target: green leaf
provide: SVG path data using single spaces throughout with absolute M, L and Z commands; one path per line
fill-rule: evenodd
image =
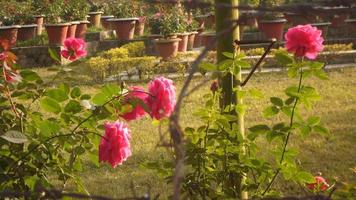
M 271 107 L 267 107 L 263 112 L 263 116 L 266 118 L 269 118 L 279 113 L 279 109 L 275 106 L 269 106 Z
M 222 52 L 223 55 L 228 58 L 233 59 L 234 59 L 234 54 L 229 52 Z
M 57 103 L 58 102 L 48 97 L 43 98 L 40 102 L 41 107 L 45 110 L 45 111 L 50 112 L 57 114 L 61 112 L 61 106 Z
M 282 107 L 284 104 L 283 100 L 281 98 L 275 97 L 271 97 L 270 99 L 271 103 L 275 105 L 275 106 Z
M 315 69 L 313 70 L 318 69 L 322 69 L 325 65 L 325 63 L 317 62 L 308 62 L 308 66 L 309 64 L 310 69 Z
M 59 63 L 61 63 L 59 56 L 50 48 L 48 48 L 48 51 L 51 58 Z
M 296 180 L 300 183 L 304 184 L 307 183 L 314 183 L 315 181 L 315 179 L 313 175 L 307 172 L 301 171 L 302 172 L 298 172 L 296 176 Z
M 56 100 L 58 102 L 62 102 L 68 99 L 68 94 L 67 96 L 66 92 L 61 89 L 50 89 L 45 92 L 45 96 L 47 96 L 54 100 Z
M 321 120 L 321 118 L 316 116 L 312 116 L 310 117 L 309 117 L 307 121 L 308 125 L 313 127 L 319 124 Z
M 201 63 L 199 66 L 199 67 L 208 71 L 216 71 L 217 70 L 217 66 L 215 64 L 204 62 L 205 63 Z
M 288 53 L 280 51 L 279 51 L 275 53 L 275 57 L 276 59 L 281 65 L 286 66 L 289 64 L 290 64 L 294 62 L 293 56 L 292 58 Z
M 261 125 L 257 125 L 250 128 L 249 127 L 249 131 L 260 134 L 262 134 L 266 132 L 271 130 L 269 127 L 269 126 L 263 124 Z
M 20 73 L 21 76 L 24 80 L 29 81 L 34 81 L 41 80 L 40 76 L 35 72 L 30 70 L 22 70 Z
M 67 113 L 71 113 L 75 114 L 80 112 L 82 109 L 82 107 L 79 102 L 74 100 L 70 100 L 66 105 L 64 108 L 64 111 Z
M 98 155 L 98 151 L 96 150 L 94 151 L 89 154 L 89 158 L 90 160 L 97 168 L 101 166 L 100 165 Z
M 91 99 L 91 96 L 87 94 L 83 94 L 80 98 L 82 100 L 87 100 Z
M 299 68 L 295 67 L 292 67 L 288 68 L 288 77 L 293 78 L 297 76 L 299 71 Z
M 101 89 L 102 93 L 109 97 L 117 96 L 120 92 L 121 90 L 119 86 L 115 84 L 110 84 L 106 85 Z
M 317 69 L 319 70 L 314 70 L 313 73 L 314 76 L 322 80 L 327 80 L 329 79 L 328 75 L 321 69 Z
M 72 98 L 76 98 L 81 96 L 81 91 L 79 87 L 76 87 L 72 89 L 71 94 L 70 94 Z
M 28 140 L 26 136 L 20 132 L 15 130 L 10 130 L 6 132 L 4 132 L 6 133 L 0 136 L 0 137 L 8 141 L 9 142 L 17 144 L 21 144 L 27 142 Z
M 290 86 L 292 87 L 288 87 L 285 91 L 286 95 L 290 96 L 291 97 L 299 97 L 300 95 L 298 91 L 298 87 L 294 86 Z
M 39 124 L 39 128 L 41 132 L 41 134 L 42 134 L 48 137 L 49 136 L 57 133 L 60 129 L 61 128 L 58 122 L 57 122 L 46 120 L 42 121 L 40 121 Z
M 107 102 L 110 98 L 107 94 L 101 93 L 96 94 L 93 98 L 92 101 L 92 102 L 97 105 L 102 105 Z
M 313 130 L 317 133 L 322 134 L 320 135 L 325 135 L 330 134 L 330 133 L 329 129 L 326 128 L 320 125 L 315 125 L 317 126 L 313 127 Z
M 249 62 L 242 60 L 238 61 L 235 61 L 235 65 L 237 65 L 241 67 L 243 69 L 247 69 L 251 68 L 251 66 Z
M 219 63 L 217 66 L 217 70 L 220 71 L 224 71 L 231 68 L 233 64 L 233 60 L 229 59 L 225 59 L 227 60 L 224 60 L 220 62 Z

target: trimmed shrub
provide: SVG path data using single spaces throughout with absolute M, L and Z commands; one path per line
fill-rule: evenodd
M 105 78 L 107 70 L 110 68 L 110 61 L 111 60 L 100 57 L 93 57 L 86 61 L 86 64 L 89 68 L 92 74 L 93 79 L 103 81 L 104 77 Z
M 145 56 L 146 50 L 144 42 L 132 42 L 134 43 L 129 43 L 122 46 L 120 47 L 126 49 L 128 50 L 128 52 L 129 57 L 140 57 Z
M 105 58 L 109 59 L 120 58 L 127 58 L 129 57 L 129 53 L 128 49 L 124 48 L 114 48 L 112 49 L 111 49 L 107 51 L 103 52 L 102 56 Z

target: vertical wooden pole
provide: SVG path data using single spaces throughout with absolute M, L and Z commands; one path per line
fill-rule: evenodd
M 242 75 L 240 69 L 240 73 L 236 76 L 230 74 L 220 77 L 219 81 L 222 88 L 222 96 L 220 105 L 224 108 L 226 106 L 232 104 L 243 104 L 243 100 L 237 98 L 237 94 L 232 90 L 237 84 L 242 82 Z M 226 52 L 230 52 L 239 53 L 239 49 L 235 49 L 234 42 L 236 40 L 240 40 L 240 36 L 239 25 L 233 31 L 225 33 L 226 35 L 219 37 L 217 41 L 217 59 L 218 63 L 226 59 L 228 59 L 221 53 Z M 234 9 L 223 7 L 216 7 L 215 11 L 216 23 L 216 32 L 218 33 L 228 29 L 235 24 L 231 21 L 237 21 L 239 18 L 239 13 L 238 9 Z M 238 119 L 239 131 L 243 138 L 245 139 L 244 113 L 238 113 Z M 239 0 L 215 0 L 216 5 L 218 3 L 233 6 L 239 6 Z M 248 200 L 248 192 L 240 189 L 240 200 Z M 240 186 L 244 185 L 246 181 L 246 175 L 244 174 L 241 178 L 241 182 Z M 245 148 L 246 147 L 242 146 L 242 151 L 245 155 Z M 243 90 L 239 85 L 237 90 Z
M 239 15 L 238 10 L 224 7 L 218 7 L 215 9 L 216 25 L 216 33 L 220 32 L 230 28 L 233 24 L 231 21 L 238 19 Z M 234 52 L 233 42 L 240 39 L 239 26 L 231 32 L 227 32 L 224 36 L 219 37 L 217 43 L 217 61 L 220 62 L 226 59 L 228 59 L 221 53 L 226 52 Z M 223 96 L 221 100 L 221 106 L 224 107 L 231 104 L 236 104 L 236 96 L 233 91 L 233 87 L 236 82 L 236 78 L 230 74 L 228 74 L 220 78 L 219 82 L 222 88 Z M 222 3 L 227 5 L 236 6 L 238 5 L 238 0 L 215 0 L 215 3 Z

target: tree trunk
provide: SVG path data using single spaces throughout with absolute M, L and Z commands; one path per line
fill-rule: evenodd
M 239 16 L 238 9 L 232 9 L 224 7 L 220 7 L 215 9 L 216 25 L 216 32 L 218 33 L 225 30 L 230 28 L 233 24 L 232 20 L 237 20 Z M 233 42 L 240 39 L 239 29 L 237 26 L 232 32 L 228 32 L 222 36 L 219 37 L 217 43 L 217 59 L 218 63 L 226 59 L 228 59 L 221 53 L 226 52 L 233 52 L 234 50 Z M 228 74 L 220 78 L 219 82 L 222 88 L 223 96 L 220 103 L 223 108 L 227 105 L 234 104 L 237 102 L 236 95 L 232 90 L 234 85 L 236 85 L 236 78 L 230 74 Z M 234 6 L 238 5 L 238 0 L 215 0 L 215 3 L 223 3 L 229 5 Z

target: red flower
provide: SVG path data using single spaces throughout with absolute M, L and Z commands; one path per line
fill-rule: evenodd
M 319 176 L 315 176 L 315 182 L 310 184 L 307 184 L 307 186 L 310 190 L 317 191 L 325 191 L 330 187 L 329 185 L 323 177 Z
M 99 162 L 108 162 L 114 169 L 117 165 L 121 165 L 125 161 L 126 161 L 129 156 L 131 156 L 131 152 L 130 141 L 131 137 L 130 135 L 131 133 L 126 123 L 121 122 L 117 121 L 112 123 L 105 123 L 105 134 L 100 143 L 99 148 Z
M 134 86 L 129 89 L 131 90 L 125 98 L 125 102 L 131 104 L 136 104 L 134 108 L 129 112 L 128 112 L 121 116 L 126 120 L 129 121 L 141 118 L 142 117 L 146 114 L 145 110 L 143 109 L 141 105 L 137 104 L 137 101 L 143 101 L 145 104 L 148 97 L 148 94 L 144 92 L 144 90 L 142 87 Z
M 0 53 L 0 61 L 4 61 L 7 57 L 7 54 L 5 52 L 1 52 L 3 53 Z
M 219 88 L 219 84 L 217 80 L 213 81 L 210 87 L 210 89 L 214 94 Z
M 317 57 L 318 53 L 322 51 L 323 49 L 323 44 L 324 40 L 321 35 L 322 31 L 319 30 L 315 27 L 310 26 L 312 25 L 299 25 L 297 26 L 289 29 L 287 33 L 285 35 L 286 45 L 285 45 L 288 51 L 289 52 L 293 53 L 297 56 L 300 57 L 304 57 L 304 56 L 310 59 L 314 59 Z
M 175 87 L 172 80 L 164 78 L 165 77 L 158 77 L 149 83 L 149 92 L 150 94 L 147 99 L 147 104 L 150 109 L 150 113 L 151 117 L 156 119 L 159 120 L 165 117 L 169 117 L 173 111 L 176 103 L 176 96 Z
M 60 53 L 63 57 L 69 60 L 74 61 L 80 58 L 85 56 L 87 53 L 85 49 L 85 44 L 84 40 L 77 38 L 69 38 L 65 40 L 64 44 L 64 48 Z

